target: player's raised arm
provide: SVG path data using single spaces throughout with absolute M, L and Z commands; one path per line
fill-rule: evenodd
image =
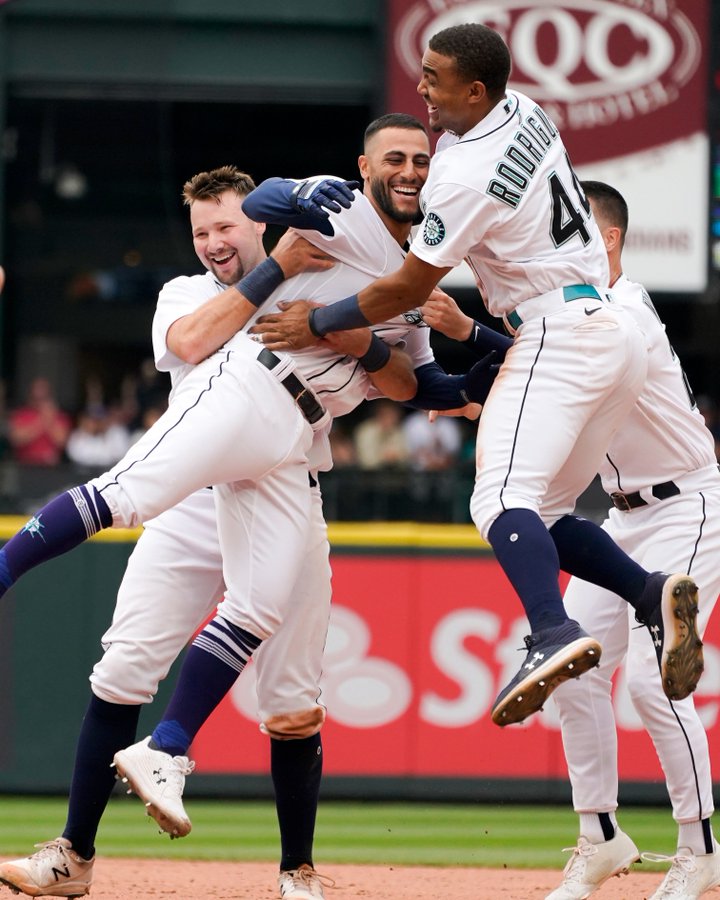
M 305 230 L 314 229 L 327 236 L 333 236 L 334 230 L 329 218 L 329 212 L 337 212 L 349 208 L 355 197 L 354 191 L 362 187 L 358 181 L 347 181 L 335 176 L 316 176 L 302 181 L 273 177 L 262 182 L 244 201 L 243 210 L 248 217 L 256 222 L 288 226 Z

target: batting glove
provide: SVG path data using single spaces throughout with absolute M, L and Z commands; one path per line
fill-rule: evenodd
M 475 363 L 465 376 L 464 393 L 469 401 L 484 404 L 491 387 L 503 361 L 496 362 L 498 355 L 494 349 L 479 361 Z
M 348 209 L 355 198 L 353 191 L 362 187 L 359 181 L 346 181 L 324 178 L 312 178 L 299 183 L 292 193 L 291 201 L 298 212 L 309 212 L 327 218 L 329 212 L 339 213 L 342 208 Z

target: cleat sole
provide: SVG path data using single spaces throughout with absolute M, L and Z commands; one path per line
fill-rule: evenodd
M 663 689 L 668 699 L 678 701 L 684 699 L 695 690 L 704 669 L 703 644 L 697 631 L 698 593 L 697 587 L 692 579 L 686 576 L 671 576 L 663 589 L 661 604 L 664 633 L 664 638 L 661 667 Z

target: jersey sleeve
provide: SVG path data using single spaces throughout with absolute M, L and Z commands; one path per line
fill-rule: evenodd
M 160 292 L 152 324 L 152 339 L 155 364 L 158 371 L 170 372 L 188 365 L 167 348 L 167 334 L 170 327 L 175 321 L 192 312 L 213 294 L 205 290 L 199 296 L 198 279 L 205 280 L 203 276 L 181 276 L 165 284 Z
M 253 221 L 305 230 L 315 230 L 327 236 L 332 236 L 333 228 L 328 215 L 310 211 L 299 211 L 294 205 L 292 199 L 293 191 L 301 181 L 274 177 L 265 180 L 243 200 L 242 208 L 245 215 Z M 318 176 L 316 180 L 345 180 L 335 176 Z
M 494 217 L 493 209 L 477 191 L 466 185 L 443 182 L 433 186 L 428 194 L 423 195 L 423 204 L 426 211 L 422 224 L 412 242 L 411 252 L 421 260 L 438 268 L 455 268 L 481 240 L 482 235 L 489 227 Z

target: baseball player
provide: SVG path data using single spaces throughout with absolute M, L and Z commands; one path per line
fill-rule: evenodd
M 95 768 L 99 778 L 116 749 L 132 740 L 137 721 L 137 704 L 149 700 L 175 655 L 206 616 L 221 589 L 218 548 L 213 546 L 213 524 L 205 491 L 200 491 L 179 507 L 151 522 L 132 557 L 111 630 L 104 636 L 109 650 L 92 675 L 94 695 L 82 733 L 78 757 L 78 770 Z M 319 550 L 308 557 L 306 570 L 296 592 L 298 629 L 290 626 L 292 611 L 284 626 L 257 651 L 261 717 L 271 737 L 273 769 L 283 841 L 281 889 L 286 897 L 320 896 L 311 865 L 312 834 L 319 779 L 319 730 L 324 712 L 317 702 L 320 658 L 326 627 L 330 585 L 324 525 L 317 502 L 313 509 Z M 233 314 L 237 299 L 216 292 L 234 278 L 231 260 L 243 252 L 226 239 L 209 248 L 203 246 L 209 229 L 194 228 L 196 250 L 213 275 L 177 280 L 164 289 L 153 329 L 158 362 L 166 361 L 175 378 L 186 369 L 181 363 L 204 352 L 196 347 L 197 338 L 206 339 L 219 303 L 230 303 L 224 317 Z M 87 888 L 92 873 L 92 842 L 110 788 L 103 784 L 79 792 L 81 777 L 77 771 L 73 786 L 79 821 L 37 855 L 3 866 L 0 873 L 5 880 L 31 893 L 40 884 L 47 893 L 63 896 L 83 885 Z M 349 408 L 367 394 L 367 378 L 356 360 L 336 359 L 334 367 L 341 375 L 331 393 L 345 393 L 342 405 Z M 417 190 L 428 166 L 413 169 L 406 160 L 381 175 L 389 181 L 404 181 L 417 210 Z M 420 348 L 415 360 L 424 369 L 435 370 L 428 348 L 427 329 L 416 329 L 412 323 L 403 319 L 400 331 Z M 365 234 L 368 250 L 382 248 L 376 223 L 393 221 L 386 213 L 371 213 L 358 197 L 358 214 L 370 218 Z M 296 844 L 310 841 L 302 861 L 287 860 L 283 815 L 302 832 Z M 409 125 L 390 120 L 378 129 L 373 145 L 381 150 L 386 128 L 401 148 Z M 166 343 L 177 324 L 185 341 L 173 365 Z M 66 844 L 75 842 L 84 828 L 85 870 L 77 872 L 83 861 Z M 55 873 L 62 863 L 75 878 L 57 885 Z M 410 146 L 424 142 L 427 160 L 427 138 L 418 122 Z M 378 271 L 399 245 L 388 239 Z M 281 809 L 280 796 L 282 786 L 296 797 Z M 191 219 L 199 207 L 215 209 L 215 200 L 191 206 Z M 277 783 L 277 759 L 285 760 L 282 784 Z M 192 590 L 181 586 L 189 574 L 194 578 L 195 602 Z M 288 697 L 303 711 L 288 716 Z M 306 802 L 308 809 L 304 822 L 298 827 L 299 809 Z M 128 709 L 125 723 L 108 724 L 111 714 L 119 720 Z M 456 399 L 458 379 L 448 379 Z M 368 178 L 375 179 L 376 164 L 369 165 Z M 105 730 L 101 752 L 98 748 L 98 732 Z M 305 755 L 290 752 L 306 743 Z M 271 663 L 274 658 L 283 658 L 283 666 Z M 324 374 L 316 380 L 321 393 Z M 214 328 L 224 328 L 221 315 Z M 283 668 L 287 659 L 294 659 L 292 666 Z M 212 292 L 206 289 L 214 275 Z M 307 278 L 301 290 L 308 291 Z
M 471 504 L 472 519 L 491 546 L 523 604 L 532 631 L 525 641 L 529 652 L 519 671 L 495 701 L 491 717 L 499 726 L 520 721 L 539 709 L 557 684 L 598 664 L 601 645 L 566 614 L 558 584 L 559 567 L 620 594 L 659 637 L 658 659 L 668 697 L 681 700 L 694 689 L 703 667 L 701 643 L 696 631 L 697 591 L 691 577 L 648 572 L 623 553 L 597 525 L 570 516 L 576 500 L 597 472 L 610 438 L 635 403 L 645 381 L 648 359 L 645 339 L 631 316 L 616 304 L 607 290 L 608 265 L 601 237 L 557 129 L 542 108 L 525 95 L 506 89 L 511 64 L 509 51 L 497 32 L 474 23 L 449 27 L 432 36 L 423 58 L 419 93 L 427 103 L 431 128 L 444 131 L 421 198 L 425 217 L 401 269 L 354 295 L 318 310 L 299 303 L 284 313 L 263 317 L 254 330 L 270 348 L 304 347 L 333 330 L 360 327 L 419 305 L 445 274 L 465 258 L 471 267 L 487 309 L 502 320 L 516 337 L 484 406 L 477 437 L 477 476 Z
M 593 894 L 607 878 L 626 870 L 640 855 L 632 839 L 619 828 L 616 818 L 618 785 L 616 729 L 612 704 L 612 676 L 623 661 L 631 700 L 652 739 L 663 768 L 678 829 L 677 849 L 668 874 L 650 900 L 693 900 L 720 883 L 720 857 L 711 827 L 713 800 L 708 741 L 691 696 L 681 701 L 668 701 L 658 680 L 653 643 L 644 629 L 636 629 L 623 599 L 603 588 L 572 577 L 565 594 L 566 610 L 603 643 L 601 665 L 579 680 L 562 685 L 554 695 L 559 713 L 580 836 L 565 870 L 562 884 L 548 895 L 548 900 L 581 900 Z M 581 182 L 605 241 L 610 263 L 610 282 L 615 298 L 631 312 L 651 341 L 648 380 L 636 406 L 612 440 L 600 471 L 603 485 L 614 503 L 603 528 L 634 558 L 650 569 L 668 566 L 693 576 L 705 598 L 698 616 L 698 631 L 703 634 L 720 590 L 720 480 L 713 439 L 698 410 L 679 361 L 668 342 L 663 325 L 643 287 L 623 275 L 621 257 L 628 221 L 627 206 L 622 196 L 608 184 Z

